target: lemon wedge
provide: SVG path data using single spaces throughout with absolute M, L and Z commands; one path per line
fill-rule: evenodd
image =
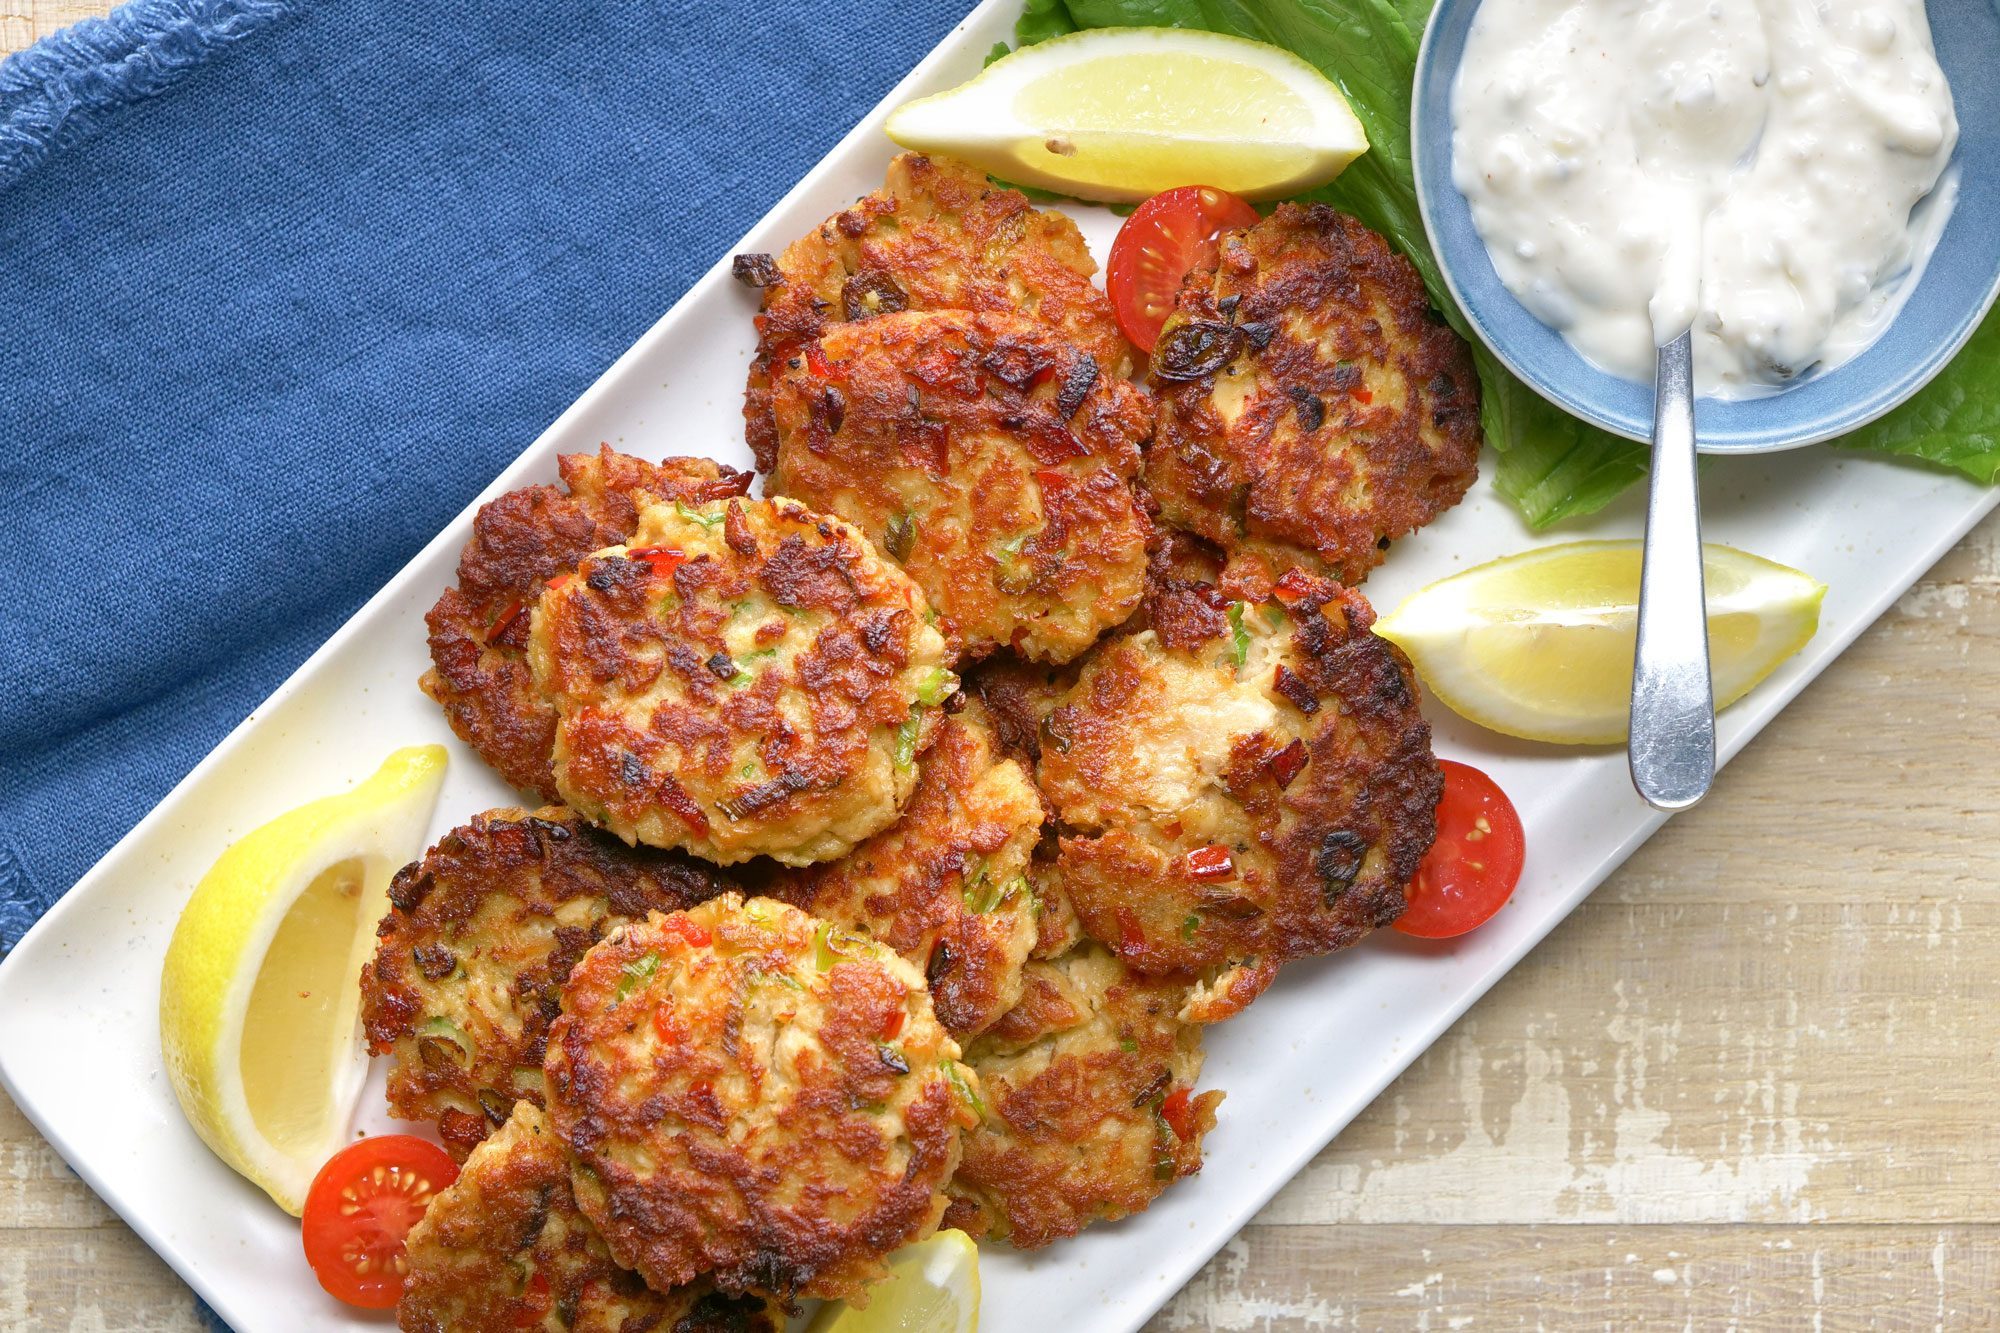
M 977 1333 L 980 1291 L 977 1248 L 962 1231 L 947 1230 L 895 1252 L 888 1260 L 889 1276 L 868 1289 L 868 1305 L 859 1308 L 837 1301 L 825 1304 L 808 1327 L 808 1333 Z
M 1137 201 L 1178 185 L 1210 185 L 1253 199 L 1290 195 L 1329 181 L 1369 147 L 1365 132 L 1339 89 L 1312 65 L 1290 52 L 1259 42 L 1201 31 L 1161 28 L 1105 28 L 1062 36 L 1005 55 L 963 86 L 902 105 L 887 119 L 887 134 L 906 149 L 952 155 L 1007 180 L 1101 201 Z
M 359 970 L 371 947 L 391 876 L 420 850 L 447 763 L 442 746 L 399 749 L 369 779 L 345 794 L 322 798 L 285 813 L 230 845 L 201 880 L 180 917 L 167 951 L 161 984 L 160 1031 L 167 1071 L 189 1123 L 220 1158 L 297 1216 L 315 1172 L 344 1142 L 367 1062 L 358 1040 Z
M 1503 558 L 1433 583 L 1415 593 L 1374 627 L 1406 652 L 1435 695 L 1456 712 L 1492 730 L 1532 740 L 1576 744 L 1617 744 L 1627 736 L 1642 549 L 1638 541 L 1590 541 L 1553 546 Z M 1714 698 L 1719 709 L 1742 697 L 1814 636 L 1826 586 L 1805 573 L 1730 547 L 1712 544 L 1703 547 Z

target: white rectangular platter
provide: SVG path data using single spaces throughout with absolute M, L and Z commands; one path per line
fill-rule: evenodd
M 0 1082 L 76 1171 L 241 1333 L 382 1327 L 324 1297 L 301 1259 L 296 1224 L 209 1155 L 183 1121 L 162 1070 L 155 1023 L 160 963 L 177 914 L 199 875 L 229 841 L 293 805 L 360 780 L 395 746 L 440 740 L 454 756 L 432 835 L 516 797 L 456 740 L 414 684 L 427 663 L 421 616 L 452 576 L 473 512 L 470 506 L 78 883 L 0 965 Z M 1387 931 L 1341 956 L 1295 965 L 1247 1015 L 1209 1032 L 1205 1084 L 1228 1091 L 1203 1174 L 1170 1190 L 1150 1212 L 1028 1257 L 994 1246 L 985 1255 L 983 1327 L 995 1333 L 1117 1333 L 1140 1326 L 1276 1191 L 1662 822 L 1631 793 L 1622 753 L 1533 747 L 1479 731 L 1429 703 L 1439 753 L 1483 766 L 1511 793 L 1527 825 L 1528 868 L 1514 901 L 1487 926 L 1459 940 L 1427 945 Z M 1818 638 L 1721 722 L 1722 757 L 1730 757 L 2000 498 L 1940 473 L 1817 450 L 1715 463 L 1705 476 L 1708 536 L 1811 571 L 1830 585 Z M 726 256 L 478 499 L 554 476 L 554 455 L 610 444 L 646 456 L 704 452 L 747 467 L 737 408 L 752 337 L 753 294 L 729 280 Z M 743 240 L 739 250 L 775 250 L 878 184 L 892 148 L 880 131 L 887 108 L 968 77 L 994 42 L 1006 39 L 1020 0 L 987 0 Z M 1398 547 L 1365 590 L 1383 608 L 1442 574 L 1538 543 L 1484 480 L 1456 511 Z M 1561 539 L 1637 535 L 1638 508 L 1630 502 L 1564 532 Z M 1103 210 L 1075 210 L 1101 260 L 1118 221 Z M 362 1105 L 358 1128 L 387 1131 L 378 1074 Z

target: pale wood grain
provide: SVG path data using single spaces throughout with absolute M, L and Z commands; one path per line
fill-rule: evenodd
M 2000 1270 L 2000 1233 L 1990 1226 L 1736 1226 L 1298 1227 L 1251 1225 L 1154 1321 L 1149 1333 L 1291 1329 L 1624 1329 L 1645 1328 L 1804 1330 L 1877 1328 L 1910 1329 L 1992 1327 Z
M 90 0 L 0 0 L 0 54 L 23 48 L 45 36 L 82 18 L 100 16 L 114 6 Z
M 91 1228 L 8 1231 L 0 1222 L 0 1328 L 13 1333 L 197 1333 L 206 1327 L 196 1314 L 194 1297 L 172 1272 L 131 1232 L 115 1224 Z
M 1981 526 L 1814 684 L 1721 777 L 1709 803 L 1675 820 L 1395 1084 L 1156 1319 L 1154 1329 L 1633 1327 L 2000 1327 L 2000 837 L 2000 516 Z M 0 1097 L 0 1330 L 196 1329 L 189 1294 Z M 85 0 L 0 4 L 0 52 L 104 7 Z

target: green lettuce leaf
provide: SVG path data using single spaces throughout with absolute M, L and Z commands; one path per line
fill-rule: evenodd
M 1043 40 L 1076 31 L 1078 26 L 1070 16 L 1064 0 L 1025 0 L 1023 11 L 1016 23 L 1016 36 L 1021 45 L 1030 45 Z
M 1966 345 L 1934 380 L 1910 400 L 1876 422 L 1834 442 L 1837 448 L 1906 456 L 1964 473 L 1982 483 L 1991 484 L 2000 476 L 2000 306 L 1989 313 Z
M 1016 34 L 1023 45 L 1079 29 L 1119 26 L 1195 27 L 1286 47 L 1320 69 L 1341 88 L 1367 133 L 1371 148 L 1333 183 L 1303 198 L 1333 204 L 1388 237 L 1412 260 L 1438 310 L 1474 347 L 1482 388 L 1482 425 L 1499 458 L 1494 483 L 1535 529 L 1598 510 L 1645 475 L 1648 449 L 1580 421 L 1555 407 L 1514 377 L 1479 345 L 1448 292 L 1420 221 L 1410 149 L 1410 105 L 1418 43 L 1434 0 L 1027 0 Z M 1913 457 L 1992 483 L 2000 473 L 2000 373 L 1977 374 L 1975 366 L 2000 367 L 2000 309 L 1989 315 L 1965 350 L 1917 397 L 1880 421 L 1838 442 L 1840 448 Z

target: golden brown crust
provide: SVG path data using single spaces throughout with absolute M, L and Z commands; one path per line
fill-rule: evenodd
M 1247 230 L 1224 234 L 1211 261 L 1191 271 L 1155 350 L 1150 375 L 1158 400 L 1158 430 L 1147 457 L 1145 485 L 1159 505 L 1158 518 L 1268 565 L 1273 576 L 1298 563 L 1353 584 L 1379 563 L 1389 542 L 1419 528 L 1456 503 L 1475 478 L 1481 440 L 1479 387 L 1468 346 L 1433 314 L 1415 269 L 1380 236 L 1328 206 L 1280 204 L 1271 216 Z
M 1044 327 L 1017 315 L 907 311 L 834 327 L 793 365 L 780 365 L 772 395 L 779 450 L 767 489 L 846 519 L 874 540 L 924 588 L 952 651 L 969 660 L 1007 646 L 1032 659 L 1067 662 L 1134 611 L 1142 594 L 1150 523 L 1133 494 L 1141 442 L 1152 430 L 1152 405 L 1138 389 L 1103 372 L 1091 354 L 1065 345 Z
M 530 665 L 557 712 L 554 776 L 565 801 L 629 841 L 681 847 L 724 865 L 765 854 L 792 865 L 838 857 L 894 820 L 915 782 L 915 758 L 929 742 L 940 702 L 957 687 L 920 589 L 854 529 L 791 501 L 733 499 L 709 505 L 647 505 L 628 544 L 595 553 L 541 597 L 530 630 Z
M 996 756 L 984 726 L 961 714 L 941 722 L 934 743 L 920 761 L 919 783 L 900 821 L 837 861 L 779 876 L 764 890 L 837 925 L 864 930 L 925 972 L 938 1018 L 961 1041 L 984 1029 L 1019 999 L 1021 968 L 1037 938 L 1038 901 L 1027 874 L 1045 816 L 1041 798 L 1020 763 Z
M 525 657 L 528 615 L 546 580 L 570 569 L 587 553 L 623 541 L 634 530 L 639 493 L 692 502 L 746 493 L 752 477 L 703 459 L 670 459 L 657 464 L 615 453 L 605 445 L 597 455 L 564 455 L 557 461 L 566 490 L 539 484 L 503 494 L 480 508 L 458 567 L 458 586 L 447 589 L 426 617 L 433 666 L 419 684 L 443 708 L 454 731 L 514 787 L 548 801 L 557 799 L 550 762 L 555 726 L 554 712 L 534 687 Z
M 1370 631 L 1374 614 L 1360 594 L 1296 570 L 1284 577 L 1270 603 L 1231 602 L 1212 584 L 1163 571 L 1148 604 L 1149 629 L 1106 644 L 1044 724 L 1038 776 L 1062 829 L 1059 872 L 1086 930 L 1144 973 L 1197 975 L 1210 984 L 1194 995 L 1190 1016 L 1220 1018 L 1248 1003 L 1287 959 L 1344 948 L 1401 913 L 1407 884 L 1432 840 L 1441 780 L 1406 658 Z
M 573 972 L 545 1059 L 551 1119 L 576 1158 L 573 1180 L 581 1209 L 601 1230 L 613 1256 L 664 1288 L 709 1272 L 724 1291 L 761 1290 L 789 1297 L 851 1298 L 883 1271 L 882 1256 L 931 1232 L 945 1207 L 940 1189 L 959 1160 L 961 1127 L 971 1123 L 972 1076 L 957 1064 L 958 1047 L 936 1022 L 921 974 L 887 948 L 774 901 L 727 896 L 690 910 L 622 928 L 590 951 Z
M 493 1128 L 506 1121 L 518 1098 L 541 1106 L 541 1069 L 548 1026 L 558 1011 L 561 988 L 575 962 L 614 923 L 693 905 L 731 886 L 722 872 L 678 854 L 630 849 L 596 831 L 568 810 L 551 807 L 533 813 L 504 808 L 476 815 L 396 875 L 389 891 L 391 907 L 378 926 L 378 952 L 362 969 L 363 1022 L 372 1054 L 392 1057 L 387 1093 L 393 1115 L 434 1122 L 453 1157 L 461 1158 Z
M 1035 209 L 1020 192 L 991 184 L 983 174 L 952 159 L 907 153 L 891 161 L 885 185 L 788 247 L 780 256 L 738 256 L 738 273 L 764 288 L 758 350 L 750 371 L 744 410 L 747 439 L 760 469 L 770 471 L 778 457 L 769 399 L 772 372 L 833 325 L 902 310 L 967 310 L 1026 316 L 1057 331 L 1062 340 L 1093 356 L 1103 373 L 1124 378 L 1131 373 L 1131 351 L 1118 330 L 1108 300 L 1090 281 L 1096 267 L 1075 224 L 1057 212 Z
M 1085 941 L 1082 925 L 1062 879 L 1059 862 L 1059 842 L 1051 827 L 1045 825 L 1044 835 L 1031 860 L 1028 875 L 1035 892 L 1037 911 L 1037 935 L 1030 957 L 1037 960 L 1052 960 L 1068 953 Z
M 1185 987 L 1176 981 L 1138 977 L 1102 949 L 1088 945 L 1053 963 L 1030 963 L 1021 1003 L 968 1049 L 968 1059 L 979 1074 L 984 1108 L 953 1181 L 947 1224 L 1032 1249 L 1075 1234 L 1086 1225 L 1143 1211 L 1169 1184 L 1200 1169 L 1202 1137 L 1213 1128 L 1221 1092 L 1194 1093 L 1202 1061 L 1199 1027 L 1178 1020 Z
M 407 1239 L 409 1274 L 397 1317 L 403 1333 L 484 1333 L 489 1330 L 538 1329 L 548 1333 L 775 1333 L 785 1325 L 781 1310 L 763 1296 L 723 1294 L 706 1282 L 655 1293 L 634 1273 L 615 1264 L 597 1230 L 578 1210 L 571 1188 L 568 1156 L 540 1110 L 523 1102 L 504 1127 L 474 1150 L 454 1184 L 439 1195 Z
M 1031 767 L 1039 759 L 1041 726 L 1048 712 L 1055 707 L 1073 683 L 1080 666 L 1077 662 L 1061 668 L 1023 661 L 1009 653 L 1000 653 L 967 671 L 964 682 L 969 709 L 987 726 L 1000 750 Z

